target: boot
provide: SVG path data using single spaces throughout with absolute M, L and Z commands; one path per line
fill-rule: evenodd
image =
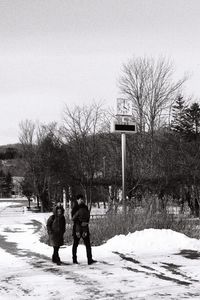
M 77 259 L 73 259 L 73 264 L 78 264 L 78 263 Z
M 56 255 L 53 255 L 52 258 L 52 262 L 58 264 L 56 265 L 61 265 L 60 257 Z
M 91 259 L 88 260 L 88 265 L 90 265 L 96 263 L 98 261 Z
M 59 255 L 57 258 L 56 264 L 57 262 L 57 265 L 61 265 L 61 261 Z

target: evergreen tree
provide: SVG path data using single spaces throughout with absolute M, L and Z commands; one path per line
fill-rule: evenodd
M 183 96 L 179 95 L 175 103 L 172 108 L 172 112 L 173 120 L 172 125 L 171 127 L 173 131 L 180 133 L 184 133 L 185 129 L 185 119 L 187 107 L 183 98 Z
M 189 108 L 187 106 L 181 95 L 179 95 L 172 109 L 173 113 L 173 120 L 172 124 L 171 129 L 176 132 L 179 133 L 189 141 L 197 139 L 198 136 L 200 131 L 200 107 L 198 103 L 192 103 Z
M 6 198 L 11 196 L 12 186 L 12 178 L 10 173 L 8 172 L 6 175 L 1 169 L 0 172 L 0 197 L 6 197 Z
M 198 103 L 194 103 L 189 107 L 184 110 L 180 124 L 179 132 L 182 133 L 183 137 L 188 141 L 196 140 L 198 138 L 200 130 L 200 107 Z
M 7 195 L 7 197 L 10 197 L 11 196 L 12 188 L 12 177 L 9 171 L 5 176 L 5 191 Z
M 188 134 L 190 134 L 191 138 L 197 139 L 196 138 L 198 137 L 200 130 L 200 108 L 199 104 L 195 102 L 186 110 L 186 117 L 188 128 Z

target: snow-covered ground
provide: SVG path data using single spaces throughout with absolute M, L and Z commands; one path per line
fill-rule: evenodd
M 144 300 L 175 299 L 200 299 L 200 241 L 189 238 L 182 234 L 169 230 L 158 230 L 150 229 L 129 234 L 116 236 L 100 247 L 93 247 L 93 256 L 99 263 L 89 266 L 87 264 L 84 244 L 78 246 L 78 255 L 79 265 L 73 265 L 71 259 L 71 246 L 61 247 L 60 254 L 63 263 L 60 267 L 51 262 L 52 248 L 39 241 L 41 224 L 45 224 L 47 219 L 50 214 L 34 213 L 25 210 L 22 202 L 15 201 L 11 202 L 0 201 L 0 300 L 25 299 L 57 300 L 68 299 L 136 299 Z

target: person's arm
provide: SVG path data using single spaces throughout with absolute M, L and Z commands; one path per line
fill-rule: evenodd
M 52 217 L 51 215 L 47 221 L 47 230 L 48 234 L 52 234 L 53 230 L 52 232 L 53 217 L 54 217 L 52 214 Z
M 74 215 L 79 209 L 79 207 L 77 203 L 75 203 L 72 209 L 71 214 L 72 219 Z
M 76 211 L 77 212 L 73 214 L 72 219 L 74 221 L 78 220 L 79 218 L 79 211 L 80 210 Z
M 88 224 L 90 220 L 90 210 L 88 209 L 88 205 L 87 208 L 87 220 Z
M 66 220 L 64 216 L 63 217 L 63 235 L 65 233 L 66 229 Z

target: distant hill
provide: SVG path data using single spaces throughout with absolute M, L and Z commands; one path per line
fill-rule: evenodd
M 0 160 L 0 170 L 2 170 L 5 174 L 9 173 L 12 175 L 10 176 L 22 177 L 24 176 L 25 170 L 24 163 L 22 159 L 11 159 L 9 160 Z
M 8 148 L 21 149 L 21 144 L 19 143 L 14 143 L 16 144 L 12 144 L 0 145 L 0 151 L 2 150 L 6 150 L 4 149 Z
M 23 160 L 21 158 L 21 144 L 20 144 L 16 143 L 18 144 L 1 145 L 0 148 L 0 171 L 1 169 L 4 173 L 8 173 L 8 171 L 11 175 L 12 176 L 24 176 L 25 169 Z

